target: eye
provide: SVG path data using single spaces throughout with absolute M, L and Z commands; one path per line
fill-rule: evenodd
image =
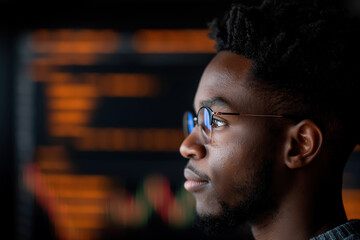
M 213 118 L 213 127 L 215 128 L 227 125 L 228 124 L 224 121 L 217 119 Z

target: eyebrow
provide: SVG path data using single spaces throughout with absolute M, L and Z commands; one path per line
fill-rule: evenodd
M 210 108 L 214 106 L 224 107 L 229 108 L 230 106 L 225 99 L 224 99 L 220 97 L 214 97 L 214 98 L 203 100 L 200 103 L 200 107 L 208 107 Z M 195 110 L 195 107 L 194 108 Z

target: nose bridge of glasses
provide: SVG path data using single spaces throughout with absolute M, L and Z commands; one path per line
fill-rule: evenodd
M 194 124 L 197 125 L 198 125 L 198 118 L 195 116 L 194 115 L 193 120 Z

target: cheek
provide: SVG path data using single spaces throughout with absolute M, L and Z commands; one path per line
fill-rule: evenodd
M 250 125 L 241 124 L 243 125 L 230 128 L 223 132 L 218 132 L 209 146 L 209 157 L 215 160 L 216 167 L 223 168 L 228 168 L 241 166 L 242 169 L 245 166 L 251 166 L 261 154 L 262 150 L 268 141 L 267 136 L 269 135 L 262 131 L 257 129 Z
M 258 166 L 257 162 L 261 156 L 259 155 L 259 151 L 261 144 L 257 139 L 260 137 L 255 134 L 249 134 L 252 132 L 247 127 L 229 132 L 229 134 L 223 135 L 221 137 L 215 138 L 209 147 L 209 164 L 211 177 L 214 188 L 222 201 L 229 202 L 229 200 L 236 201 L 244 197 L 240 192 L 237 196 L 234 191 L 236 189 L 244 189 L 251 181 L 252 176 L 255 170 Z

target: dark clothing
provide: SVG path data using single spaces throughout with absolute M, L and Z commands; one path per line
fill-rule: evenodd
M 360 240 L 360 220 L 351 220 L 346 223 L 339 226 L 335 228 L 317 236 L 310 239 L 311 240 Z

